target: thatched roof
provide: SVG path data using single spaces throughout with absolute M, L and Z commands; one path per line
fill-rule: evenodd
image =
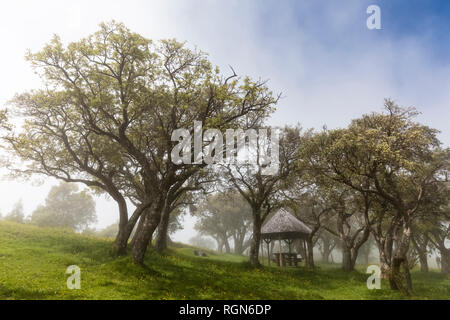
M 304 238 L 311 233 L 311 229 L 291 214 L 283 209 L 281 209 L 263 226 L 261 231 L 263 239 L 291 239 Z

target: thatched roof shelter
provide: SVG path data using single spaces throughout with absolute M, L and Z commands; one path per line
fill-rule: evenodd
M 305 239 L 311 233 L 311 229 L 294 216 L 288 212 L 281 208 L 262 228 L 261 235 L 264 240 L 277 240 L 284 239 L 282 240 Z

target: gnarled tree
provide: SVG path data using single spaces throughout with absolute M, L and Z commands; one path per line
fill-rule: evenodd
M 176 129 L 184 128 L 193 134 L 195 121 L 202 121 L 204 130 L 214 128 L 222 131 L 231 127 L 239 127 L 241 118 L 250 113 L 257 118 L 265 118 L 277 101 L 263 81 L 253 81 L 248 78 L 242 79 L 234 73 L 229 77 L 222 76 L 217 68 L 213 68 L 203 52 L 189 49 L 183 44 L 173 40 L 165 40 L 155 43 L 138 34 L 132 32 L 120 23 L 101 24 L 99 32 L 65 47 L 57 36 L 39 52 L 29 54 L 28 58 L 40 74 L 47 89 L 23 95 L 19 102 L 21 109 L 34 120 L 33 127 L 44 139 L 34 139 L 33 134 L 27 136 L 27 149 L 20 151 L 21 137 L 14 141 L 14 148 L 24 160 L 30 160 L 36 167 L 29 172 L 51 175 L 69 182 L 80 182 L 99 188 L 118 198 L 129 196 L 139 200 L 139 215 L 126 219 L 126 209 L 121 210 L 121 220 L 119 224 L 120 246 L 125 245 L 130 233 L 130 228 L 141 214 L 142 223 L 133 245 L 132 255 L 135 263 L 143 263 L 144 255 L 153 234 L 160 222 L 169 220 L 172 204 L 187 190 L 186 185 L 191 177 L 204 168 L 205 164 L 194 161 L 187 163 L 179 163 L 173 160 L 171 152 L 179 141 L 172 141 L 172 134 Z M 122 189 L 124 184 L 131 188 L 136 185 L 136 179 L 140 190 Z M 124 201 L 114 199 L 124 208 Z M 57 137 L 57 143 L 51 144 L 53 137 Z M 135 176 L 129 176 L 127 172 L 136 172 Z M 161 228 L 163 234 L 168 228 Z

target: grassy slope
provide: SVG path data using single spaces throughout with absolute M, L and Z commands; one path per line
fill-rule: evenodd
M 0 299 L 399 299 L 403 297 L 388 289 L 386 283 L 382 284 L 382 290 L 370 291 L 366 288 L 367 275 L 359 272 L 345 273 L 339 270 L 338 266 L 324 266 L 314 271 L 298 268 L 279 269 L 274 267 L 257 269 L 250 268 L 243 257 L 210 253 L 208 258 L 194 257 L 192 248 L 186 247 L 170 250 L 166 256 L 160 256 L 150 250 L 146 261 L 147 267 L 134 266 L 128 257 L 114 259 L 109 253 L 111 241 L 77 235 L 71 232 L 0 222 Z M 450 278 L 435 272 L 425 275 L 415 272 L 413 276 L 416 299 L 450 299 Z M 65 270 L 70 265 L 77 265 L 81 268 L 82 286 L 81 290 L 67 290 Z

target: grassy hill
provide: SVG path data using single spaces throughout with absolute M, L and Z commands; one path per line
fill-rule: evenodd
M 388 289 L 387 283 L 383 282 L 381 290 L 370 291 L 366 287 L 367 275 L 362 272 L 345 273 L 339 270 L 339 265 L 322 266 L 313 271 L 302 268 L 289 268 L 281 270 L 275 267 L 251 268 L 244 257 L 217 254 L 211 252 L 207 258 L 193 256 L 193 247 L 172 248 L 164 257 L 150 251 L 146 259 L 146 267 L 135 266 L 128 257 L 115 258 L 110 255 L 111 241 L 78 235 L 69 231 L 41 228 L 4 222 L 0 222 L 0 299 L 403 299 L 401 295 Z M 445 277 L 437 272 L 431 272 L 425 275 L 414 271 L 415 299 L 450 299 L 450 277 Z M 69 290 L 66 286 L 66 268 L 71 265 L 78 265 L 81 269 L 81 290 Z

